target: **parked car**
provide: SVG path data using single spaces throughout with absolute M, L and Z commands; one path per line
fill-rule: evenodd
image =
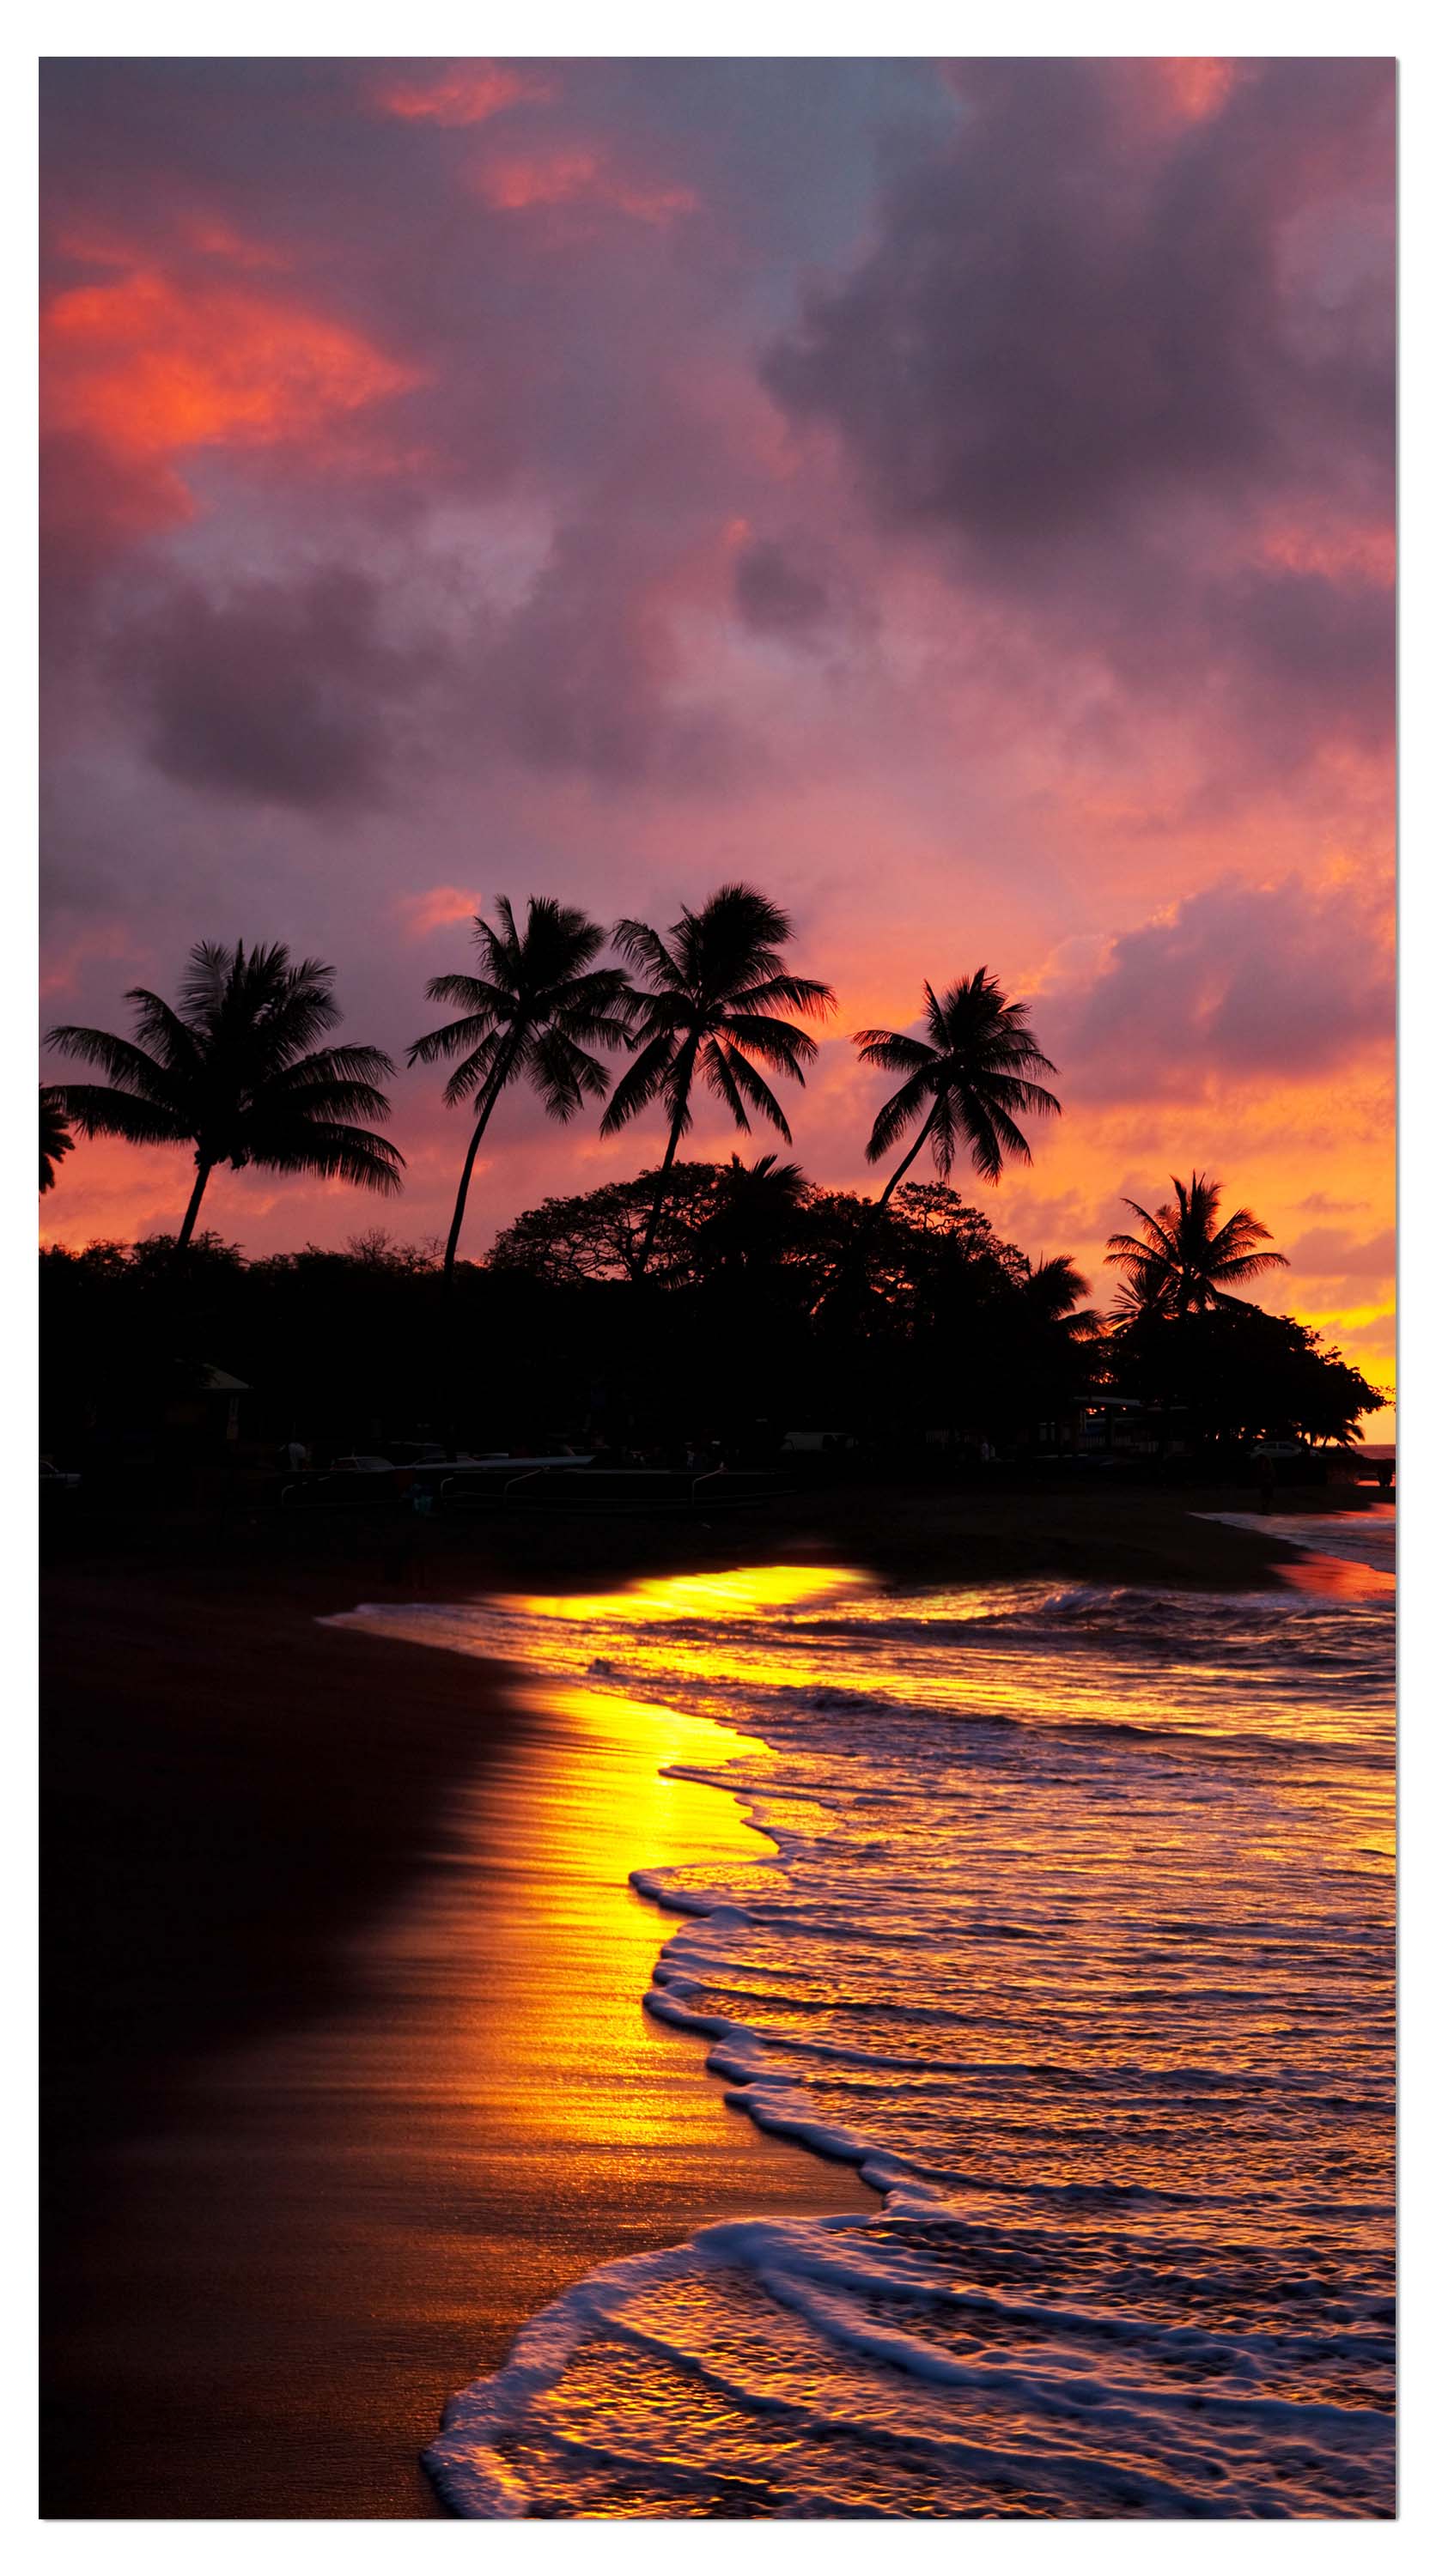
M 39 1481 L 42 1489 L 76 1489 L 82 1483 L 79 1473 L 59 1470 L 50 1457 L 42 1455 L 39 1460 Z

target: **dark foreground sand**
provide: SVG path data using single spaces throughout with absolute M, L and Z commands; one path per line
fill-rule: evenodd
M 724 2105 L 695 2044 L 646 2020 L 639 2001 L 666 1925 L 626 1888 L 633 1864 L 747 1846 L 735 1804 L 712 1791 L 658 1779 L 659 1763 L 685 1754 L 669 1719 L 579 1692 L 542 1698 L 496 1667 L 316 1623 L 362 1599 L 456 1598 L 496 1585 L 548 1588 L 691 1564 L 797 1561 L 867 1564 L 902 1581 L 1033 1571 L 1216 1583 L 1258 1579 L 1278 1545 L 1204 1522 L 1164 1494 L 973 1498 L 842 1494 L 722 1526 L 525 1524 L 376 1538 L 358 1527 L 307 1536 L 305 1562 L 278 1559 L 262 1529 L 196 1548 L 183 1568 L 151 1548 L 58 1567 L 45 1581 L 45 2427 L 42 2510 L 51 2517 L 412 2517 L 438 2510 L 417 2461 L 449 2391 L 498 2364 L 521 2320 L 599 2260 L 677 2240 L 722 2215 L 855 2209 L 867 2198 L 849 2173 L 766 2139 Z

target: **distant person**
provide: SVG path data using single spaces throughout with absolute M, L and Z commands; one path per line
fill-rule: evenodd
M 281 1446 L 280 1465 L 290 1472 L 297 1474 L 303 1472 L 310 1464 L 310 1453 L 305 1444 L 294 1435 Z
M 1391 1458 L 1376 1461 L 1378 1486 L 1383 1496 L 1391 1494 L 1394 1482 L 1395 1462 Z

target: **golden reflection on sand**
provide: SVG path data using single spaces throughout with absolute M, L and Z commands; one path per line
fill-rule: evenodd
M 732 1796 L 661 1776 L 664 1763 L 728 1759 L 744 1740 L 699 1718 L 575 1685 L 525 1686 L 485 1751 L 483 1727 L 495 1691 L 492 1663 L 475 1665 L 475 1764 L 456 1785 L 407 1897 L 349 1942 L 349 2006 L 227 2052 L 194 2075 L 163 2139 L 135 2150 L 128 2185 L 130 2286 L 112 2312 L 162 2319 L 165 2370 L 213 2374 L 218 2319 L 226 2370 L 213 2395 L 236 2444 L 264 2447 L 267 2394 L 279 2375 L 293 2439 L 326 2460 L 336 2338 L 345 2358 L 345 2406 L 360 2409 L 380 2504 L 356 2483 L 350 2510 L 392 2512 L 395 2481 L 408 2479 L 407 2513 L 433 2509 L 417 2460 L 451 2391 L 502 2362 L 517 2326 L 600 2262 L 681 2241 L 706 2223 L 755 2213 L 865 2212 L 875 2203 L 854 2173 L 766 2136 L 726 2104 L 697 2039 L 657 2024 L 641 2008 L 653 1964 L 674 1923 L 627 1884 L 634 1865 L 687 1861 L 720 1874 L 767 1852 Z M 145 2380 L 131 2325 L 102 2365 Z M 169 2179 L 177 2163 L 194 2186 L 177 2200 Z
M 608 1593 L 516 1596 L 516 1606 L 534 1617 L 586 1624 L 615 1618 L 637 1626 L 653 1621 L 756 1617 L 767 1611 L 819 1606 L 841 1595 L 859 1594 L 874 1587 L 874 1577 L 856 1569 L 793 1565 L 766 1565 L 729 1571 L 640 1579 Z
M 640 2011 L 655 1958 L 673 1923 L 627 1885 L 632 1867 L 673 1860 L 716 1872 L 758 1862 L 773 1846 L 746 1826 L 737 1801 L 702 1784 L 665 1775 L 667 1765 L 714 1765 L 755 1749 L 752 1740 L 665 1706 L 573 1685 L 524 1686 L 519 1695 L 547 1739 L 561 1731 L 565 1757 L 560 1767 L 539 1756 L 526 1766 L 526 1831 L 534 1859 L 534 1878 L 509 1894 L 505 1912 L 513 1938 L 502 1983 L 485 1991 L 479 2020 L 484 2055 L 469 2077 L 475 2101 L 502 2110 L 505 2127 L 531 2128 L 539 2145 L 598 2140 L 606 2161 L 686 2150 L 714 2132 L 714 2087 L 698 2080 L 699 2051 Z
M 1283 1565 L 1276 1570 L 1284 1584 L 1297 1590 L 1340 1599 L 1394 1598 L 1397 1578 L 1394 1572 L 1353 1560 L 1311 1552 L 1298 1562 Z

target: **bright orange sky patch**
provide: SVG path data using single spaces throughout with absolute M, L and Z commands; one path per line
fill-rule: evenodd
M 317 439 L 337 421 L 416 383 L 415 373 L 391 361 L 353 329 L 306 310 L 227 285 L 186 287 L 153 270 L 140 270 L 117 283 L 72 289 L 55 297 L 42 321 L 42 367 L 47 427 L 85 432 L 133 458 L 158 458 L 213 444 L 263 445 Z

